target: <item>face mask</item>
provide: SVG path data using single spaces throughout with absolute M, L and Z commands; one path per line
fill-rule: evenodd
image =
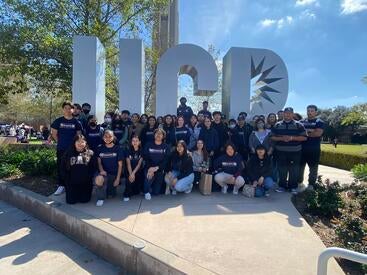
M 92 127 L 94 127 L 98 124 L 95 122 L 91 122 L 90 125 Z
M 112 121 L 112 119 L 110 118 L 105 118 L 104 120 L 106 124 L 110 124 Z
M 263 129 L 265 125 L 264 123 L 258 123 L 257 126 L 258 128 Z
M 88 115 L 90 112 L 90 110 L 88 109 L 83 109 L 84 114 Z
M 231 129 L 233 129 L 237 126 L 234 124 L 230 124 L 229 127 Z

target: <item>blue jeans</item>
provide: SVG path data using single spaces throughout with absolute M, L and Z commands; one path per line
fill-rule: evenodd
M 162 171 L 158 171 L 154 173 L 154 175 L 152 179 L 148 179 L 147 176 L 148 169 L 147 168 L 144 174 L 145 175 L 144 186 L 144 194 L 152 192 L 152 195 L 158 195 L 162 193 L 163 193 L 163 187 L 164 187 L 163 183 L 164 179 L 164 175 Z
M 190 189 L 192 184 L 193 184 L 195 176 L 194 177 L 194 173 L 191 173 L 191 174 L 185 177 L 180 179 L 176 182 L 175 187 L 174 187 L 177 192 L 184 192 Z M 176 178 L 178 177 L 179 173 L 178 171 L 172 171 L 173 177 Z
M 265 180 L 264 181 L 262 186 L 257 186 L 255 190 L 255 197 L 261 197 L 265 195 L 265 192 L 273 188 L 274 186 L 274 182 L 272 178 L 273 177 L 267 177 L 263 179 Z

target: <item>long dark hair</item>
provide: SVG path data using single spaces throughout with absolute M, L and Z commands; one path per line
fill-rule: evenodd
M 203 143 L 203 147 L 202 151 L 203 153 L 203 157 L 204 161 L 208 161 L 209 159 L 209 154 L 206 148 L 205 143 L 204 141 L 199 139 L 200 140 L 197 140 L 195 147 L 195 151 L 199 150 L 198 149 L 197 144 L 197 142 L 201 141 Z
M 141 150 L 141 141 L 138 135 L 133 135 L 130 140 L 130 147 L 131 151 L 134 151 L 135 150 L 132 144 L 132 139 L 137 138 L 140 142 L 140 144 L 138 150 Z
M 147 118 L 147 122 L 145 126 L 145 130 L 146 128 L 147 130 L 151 128 L 150 127 L 149 121 L 150 119 L 154 119 L 155 121 L 155 125 L 154 123 L 153 129 L 156 129 L 157 127 L 157 121 L 156 117 L 151 115 L 152 116 L 150 116 Z
M 227 142 L 224 147 L 224 151 L 226 155 L 228 153 L 226 152 L 228 147 L 229 147 L 229 146 L 233 148 L 234 152 L 234 154 L 235 156 L 237 152 L 236 145 L 235 147 L 234 143 L 230 142 Z
M 172 115 L 168 114 L 169 115 L 165 115 L 163 121 L 164 128 L 170 127 L 174 127 L 174 121 Z M 166 120 L 169 116 L 170 117 L 172 121 L 170 125 L 167 125 Z
M 75 144 L 77 141 L 81 139 L 86 142 L 86 146 L 83 152 L 79 152 L 81 155 L 83 159 L 83 163 L 86 163 L 90 161 L 94 153 L 91 149 L 90 151 L 87 141 L 87 140 L 84 135 L 80 134 L 78 134 L 74 136 L 72 145 L 69 148 L 65 154 L 66 158 L 66 169 L 69 170 L 70 168 L 70 158 L 75 156 L 76 153 L 78 153 L 77 148 L 76 150 Z
M 178 152 L 177 151 L 177 147 L 178 145 L 182 145 L 184 149 L 183 155 L 181 156 L 186 157 L 188 156 L 187 150 L 187 146 L 185 141 L 183 140 L 179 140 L 178 142 L 177 140 L 176 146 L 175 151 L 174 151 L 177 156 L 180 156 Z

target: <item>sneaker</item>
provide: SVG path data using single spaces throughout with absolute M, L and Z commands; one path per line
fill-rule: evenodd
M 191 184 L 189 189 L 184 192 L 187 194 L 191 193 L 193 186 L 193 184 Z
M 96 205 L 98 207 L 99 207 L 103 206 L 104 202 L 104 200 L 97 200 Z
M 65 191 L 65 187 L 63 186 L 58 186 L 57 190 L 54 192 L 54 195 L 57 196 L 63 194 Z
M 281 187 L 279 187 L 275 189 L 276 192 L 281 193 L 285 192 L 286 191 L 285 188 Z
M 265 191 L 265 195 L 264 193 L 265 197 L 269 197 L 270 196 L 270 192 L 269 191 Z
M 125 202 L 127 202 L 131 199 L 128 197 L 124 197 L 123 200 Z
M 297 195 L 298 193 L 297 189 L 296 188 L 292 188 L 291 191 L 291 192 L 293 195 Z
M 151 194 L 150 193 L 146 193 L 145 196 L 146 201 L 147 200 L 151 200 Z
M 177 195 L 177 191 L 174 189 L 173 189 L 171 194 L 173 195 Z
M 238 195 L 238 190 L 239 188 L 235 186 L 234 185 L 233 191 L 233 195 Z
M 165 195 L 169 195 L 170 193 L 170 186 L 167 184 L 166 183 Z
M 228 194 L 227 193 L 228 186 L 226 185 L 225 184 L 222 188 L 221 192 L 224 194 Z

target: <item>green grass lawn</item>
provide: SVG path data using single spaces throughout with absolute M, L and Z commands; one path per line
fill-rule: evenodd
M 348 154 L 353 155 L 367 156 L 367 144 L 365 145 L 345 145 L 343 144 L 339 145 L 338 143 L 337 148 L 334 148 L 334 146 L 330 144 L 322 144 L 322 151 L 327 151 L 331 152 Z

